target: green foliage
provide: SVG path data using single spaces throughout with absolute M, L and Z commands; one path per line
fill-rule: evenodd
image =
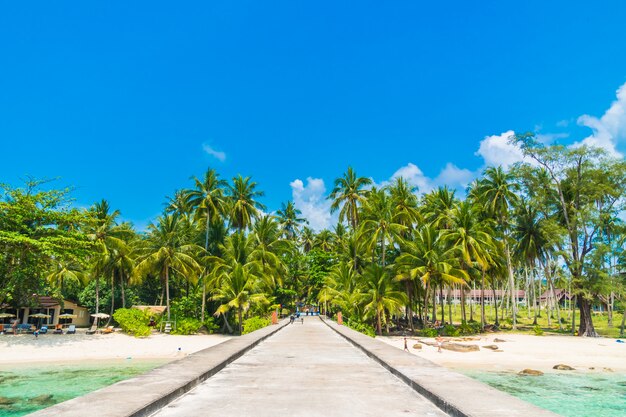
M 427 327 L 419 331 L 419 334 L 425 337 L 435 337 L 439 335 L 439 333 L 437 329 Z
M 536 336 L 542 336 L 544 335 L 544 331 L 543 330 L 539 325 L 535 325 L 533 328 L 533 331 Z
M 150 313 L 135 309 L 125 309 L 123 308 L 116 311 L 113 316 L 114 319 L 122 329 L 125 332 L 133 335 L 136 337 L 142 337 L 149 336 L 151 332 L 149 325 Z
M 216 332 L 220 329 L 220 326 L 216 323 L 215 322 L 215 318 L 213 317 L 207 317 L 209 318 L 205 319 L 204 326 L 206 330 L 209 334 L 212 334 Z
M 375 330 L 372 326 L 354 319 L 349 319 L 345 322 L 344 322 L 346 326 L 352 329 L 371 337 L 375 337 Z
M 474 322 L 470 322 L 472 323 L 463 323 L 459 326 L 458 330 L 460 335 L 472 335 L 480 333 L 481 329 L 481 327 L 480 323 Z
M 176 317 L 177 319 L 186 318 L 198 318 L 200 311 L 200 297 L 194 295 L 189 296 L 183 296 L 175 300 L 171 300 L 171 313 L 172 317 Z
M 442 334 L 446 336 L 455 337 L 460 335 L 460 331 L 453 325 L 445 325 L 442 330 Z
M 192 318 L 185 318 L 181 319 L 177 319 L 175 329 L 172 330 L 171 334 L 180 335 L 187 335 L 196 334 L 201 327 L 202 326 L 202 322 L 196 319 Z
M 261 329 L 270 325 L 271 323 L 270 319 L 262 317 L 257 316 L 253 316 L 243 321 L 243 329 L 242 334 L 247 334 L 257 330 Z

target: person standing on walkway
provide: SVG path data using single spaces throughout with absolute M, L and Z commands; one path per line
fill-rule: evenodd
M 409 352 L 408 346 L 407 343 L 407 339 L 408 338 L 404 337 L 404 350 L 408 352 Z

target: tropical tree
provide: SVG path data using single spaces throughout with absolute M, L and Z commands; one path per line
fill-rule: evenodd
M 301 224 L 306 223 L 306 219 L 301 217 L 301 210 L 297 209 L 292 201 L 286 203 L 282 203 L 281 207 L 276 214 L 280 227 L 285 238 L 295 240 L 299 228 Z
M 503 170 L 501 166 L 496 167 L 490 167 L 486 169 L 482 177 L 478 182 L 476 189 L 476 200 L 481 203 L 494 218 L 498 225 L 498 230 L 502 240 L 507 264 L 512 311 L 513 329 L 516 329 L 517 323 L 517 294 L 515 290 L 515 282 L 509 242 L 510 222 L 510 214 L 517 201 L 515 177 L 511 171 L 507 172 Z
M 243 177 L 239 175 L 233 179 L 233 183 L 228 185 L 227 192 L 229 200 L 229 211 L 230 227 L 236 229 L 240 232 L 250 227 L 253 220 L 259 217 L 259 210 L 265 210 L 265 206 L 256 200 L 263 196 L 264 192 L 257 189 L 257 183 L 252 181 L 250 177 Z
M 366 317 L 374 317 L 376 328 L 378 335 L 382 335 L 382 328 L 383 322 L 389 331 L 386 314 L 400 313 L 402 308 L 407 302 L 406 295 L 396 287 L 395 282 L 391 277 L 387 269 L 375 264 L 371 264 L 364 270 L 363 277 L 365 286 L 364 297 L 365 306 L 364 311 Z
M 336 179 L 334 183 L 334 187 L 328 198 L 332 200 L 331 209 L 331 214 L 339 210 L 339 220 L 342 221 L 348 220 L 353 232 L 356 232 L 358 224 L 359 216 L 358 209 L 365 199 L 366 192 L 365 188 L 373 182 L 370 178 L 358 177 L 352 167 L 348 167 L 346 173 L 341 177 Z
M 211 225 L 212 222 L 221 222 L 220 215 L 224 213 L 226 209 L 226 199 L 224 193 L 224 189 L 227 185 L 226 181 L 219 178 L 219 174 L 213 169 L 207 169 L 204 176 L 201 180 L 196 177 L 193 177 L 195 188 L 185 192 L 185 202 L 187 206 L 194 210 L 196 220 L 203 220 L 205 232 L 205 241 L 204 247 L 206 252 L 209 252 L 209 240 Z M 202 292 L 201 321 L 204 322 L 205 315 L 206 293 L 206 274 L 202 273 L 201 277 Z
M 148 235 L 140 249 L 140 257 L 133 274 L 133 280 L 138 283 L 152 273 L 159 276 L 164 285 L 168 321 L 171 321 L 170 300 L 170 273 L 174 272 L 189 281 L 195 282 L 202 269 L 198 262 L 199 255 L 204 250 L 199 246 L 188 242 L 188 231 L 184 222 L 178 213 L 164 214 L 158 218 L 156 224 L 152 223 L 148 227 Z

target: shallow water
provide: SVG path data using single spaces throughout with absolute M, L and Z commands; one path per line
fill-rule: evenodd
M 164 360 L 130 360 L 100 361 L 93 363 L 71 363 L 4 365 L 0 365 L 0 417 L 18 417 L 85 394 L 120 381 L 133 377 L 166 363 Z
M 460 371 L 467 375 L 500 390 L 526 401 L 564 416 L 571 417 L 589 416 L 600 417 L 607 417 L 626 416 L 626 374 L 621 374 L 605 372 L 601 373 L 555 372 L 536 377 L 528 376 L 519 376 L 513 373 L 495 372 Z

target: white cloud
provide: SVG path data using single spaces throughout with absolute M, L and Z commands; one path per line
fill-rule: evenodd
M 383 186 L 388 184 L 397 178 L 401 177 L 407 181 L 410 185 L 418 187 L 418 191 L 423 192 L 427 192 L 433 189 L 432 183 L 431 179 L 425 176 L 419 167 L 412 163 L 408 163 L 407 165 L 400 168 L 391 176 L 390 181 L 387 181 L 381 184 Z
M 523 153 L 519 146 L 509 143 L 509 139 L 516 133 L 512 130 L 509 130 L 498 135 L 486 136 L 480 143 L 479 148 L 475 155 L 482 157 L 486 166 L 496 166 L 500 165 L 506 168 L 524 159 Z
M 301 179 L 297 179 L 291 182 L 292 196 L 295 207 L 302 212 L 303 217 L 307 219 L 311 228 L 316 231 L 324 229 L 330 229 L 336 222 L 336 218 L 330 214 L 331 201 L 327 200 L 326 189 L 323 179 L 308 177 L 306 187 Z
M 448 185 L 449 187 L 459 189 L 464 189 L 476 178 L 477 174 L 474 172 L 464 168 L 460 168 L 450 162 L 446 166 L 435 179 L 434 183 L 438 186 Z
M 203 144 L 202 146 L 204 151 L 208 154 L 214 157 L 219 160 L 219 161 L 224 162 L 226 158 L 226 154 L 224 152 L 215 150 L 214 148 L 207 144 Z
M 611 155 L 622 157 L 621 153 L 617 151 L 616 147 L 620 140 L 626 139 L 626 82 L 616 92 L 616 99 L 602 117 L 599 118 L 585 114 L 581 116 L 577 119 L 578 124 L 584 126 L 588 127 L 592 130 L 592 134 L 573 146 L 587 145 L 590 146 L 600 147 L 608 151 Z

